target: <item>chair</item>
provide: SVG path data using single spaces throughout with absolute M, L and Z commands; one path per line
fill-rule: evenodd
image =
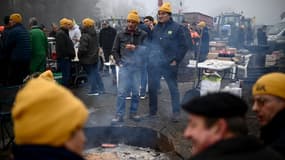
M 244 74 L 244 76 L 242 77 L 247 78 L 248 74 L 247 73 L 248 66 L 250 59 L 250 57 L 253 55 L 249 54 L 241 57 L 244 59 L 244 63 L 243 64 L 239 64 L 236 66 L 239 71 L 239 69 L 243 70 Z
M 11 110 L 16 94 L 20 87 L 21 86 L 2 86 L 4 87 L 0 87 L 0 150 L 3 149 L 3 150 L 8 149 L 11 144 L 13 144 L 14 138 L 14 134 L 12 130 L 12 128 L 13 124 L 11 114 Z

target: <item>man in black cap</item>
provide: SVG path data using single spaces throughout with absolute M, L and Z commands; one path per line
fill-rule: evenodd
M 184 104 L 183 105 L 184 110 L 189 113 L 189 119 L 187 128 L 185 129 L 184 136 L 192 141 L 192 155 L 191 160 L 234 160 L 238 159 L 247 160 L 257 159 L 262 160 L 273 160 L 282 159 L 280 155 L 274 151 L 262 145 L 255 137 L 247 135 L 248 131 L 247 129 L 245 115 L 248 108 L 247 104 L 240 98 L 228 93 L 214 93 L 196 98 Z

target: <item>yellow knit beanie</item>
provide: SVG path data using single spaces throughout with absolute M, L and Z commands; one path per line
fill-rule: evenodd
M 203 21 L 202 21 L 197 24 L 197 25 L 202 28 L 204 28 L 206 25 L 207 24 Z
M 62 18 L 59 22 L 61 28 L 62 27 L 66 26 L 70 24 L 70 20 L 66 18 Z
M 136 22 L 139 23 L 140 21 L 140 19 L 137 11 L 136 10 L 132 10 L 128 13 L 127 20 L 131 20 Z
M 95 21 L 93 19 L 89 18 L 86 18 L 82 20 L 82 25 L 85 27 L 91 27 L 95 25 Z
M 274 73 L 270 73 L 263 76 L 258 79 L 254 85 L 252 89 L 252 94 L 254 95 L 263 94 L 267 94 L 280 97 L 284 99 L 285 99 L 285 75 L 284 73 L 280 73 L 276 72 Z
M 21 14 L 18 13 L 14 13 L 10 15 L 10 20 L 11 20 L 16 23 L 21 23 L 22 22 L 22 18 Z
M 159 11 L 167 12 L 168 13 L 172 13 L 172 8 L 170 3 L 168 2 L 167 2 L 163 3 L 163 4 L 159 9 Z
M 38 78 L 32 79 L 26 84 L 24 88 L 19 91 L 16 97 L 12 112 L 12 116 L 14 124 L 14 131 L 16 144 L 22 145 L 23 144 L 34 144 L 56 146 L 62 146 L 71 137 L 73 132 L 77 129 L 83 127 L 88 117 L 88 112 L 84 104 L 69 91 L 55 82 L 51 76 L 53 77 L 50 71 L 48 71 L 39 76 Z

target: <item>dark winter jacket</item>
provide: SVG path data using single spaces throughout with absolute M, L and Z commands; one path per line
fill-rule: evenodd
M 56 34 L 56 48 L 57 58 L 66 58 L 73 59 L 75 56 L 75 52 L 72 40 L 70 39 L 68 30 L 63 28 L 60 28 Z
M 93 64 L 97 63 L 98 59 L 98 52 L 99 48 L 98 45 L 98 41 L 96 31 L 94 28 L 84 28 L 82 31 L 82 36 L 81 34 L 80 42 L 78 50 L 78 57 L 80 61 L 80 63 L 85 64 Z
M 113 28 L 109 26 L 106 28 L 104 28 L 100 31 L 99 36 L 99 41 L 100 47 L 102 47 L 105 51 L 105 49 L 107 50 L 111 50 L 113 46 L 114 41 L 116 36 L 117 31 Z
M 145 50 L 144 41 L 147 35 L 147 33 L 139 29 L 137 29 L 133 32 L 129 32 L 127 29 L 117 34 L 112 51 L 112 52 L 115 57 L 116 63 L 118 64 L 136 66 L 141 67 L 141 66 L 143 63 L 144 58 L 145 54 Z M 125 48 L 126 44 L 134 44 L 136 47 L 137 48 L 133 51 L 131 51 Z
M 29 145 L 17 146 L 17 145 L 13 147 L 12 153 L 14 157 L 14 160 L 82 160 L 84 159 L 80 156 L 62 147 L 55 147 L 45 146 L 33 145 Z
M 161 24 L 163 23 L 158 23 L 153 30 L 152 35 L 152 42 L 151 51 L 148 57 L 149 63 L 160 63 L 157 61 L 162 60 L 161 63 L 168 64 L 175 60 L 178 64 L 183 59 L 188 49 L 188 39 L 185 31 L 182 25 L 180 25 L 172 20 L 171 18 L 168 22 Z
M 247 136 L 240 136 L 242 137 L 233 138 L 225 140 L 223 140 L 211 146 L 205 150 L 189 159 L 191 160 L 282 160 L 282 157 L 276 152 L 266 147 L 260 143 L 258 141 L 255 137 Z
M 197 47 L 200 47 L 200 54 L 205 55 L 207 55 L 209 51 L 209 38 L 210 40 L 209 36 L 209 32 L 207 27 L 205 27 L 201 30 L 200 30 L 199 34 L 201 39 L 199 43 L 202 43 Z
M 269 124 L 268 124 L 262 128 L 261 129 L 261 138 L 264 142 L 265 145 L 268 145 L 278 152 L 282 154 L 284 157 L 285 159 L 285 108 L 284 110 L 276 114 L 276 115 Z
M 24 27 L 22 24 L 15 24 L 11 29 L 10 27 L 9 32 L 7 38 L 4 43 L 6 51 L 5 51 L 8 55 L 9 56 L 11 61 L 22 61 L 29 62 L 31 58 L 32 53 L 31 42 L 29 33 Z
M 257 37 L 258 45 L 267 45 L 267 36 L 265 32 L 260 28 L 257 30 Z

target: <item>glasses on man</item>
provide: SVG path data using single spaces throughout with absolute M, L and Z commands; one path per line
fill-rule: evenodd
M 158 14 L 156 15 L 161 16 L 165 16 L 169 14 L 166 12 L 158 12 Z

